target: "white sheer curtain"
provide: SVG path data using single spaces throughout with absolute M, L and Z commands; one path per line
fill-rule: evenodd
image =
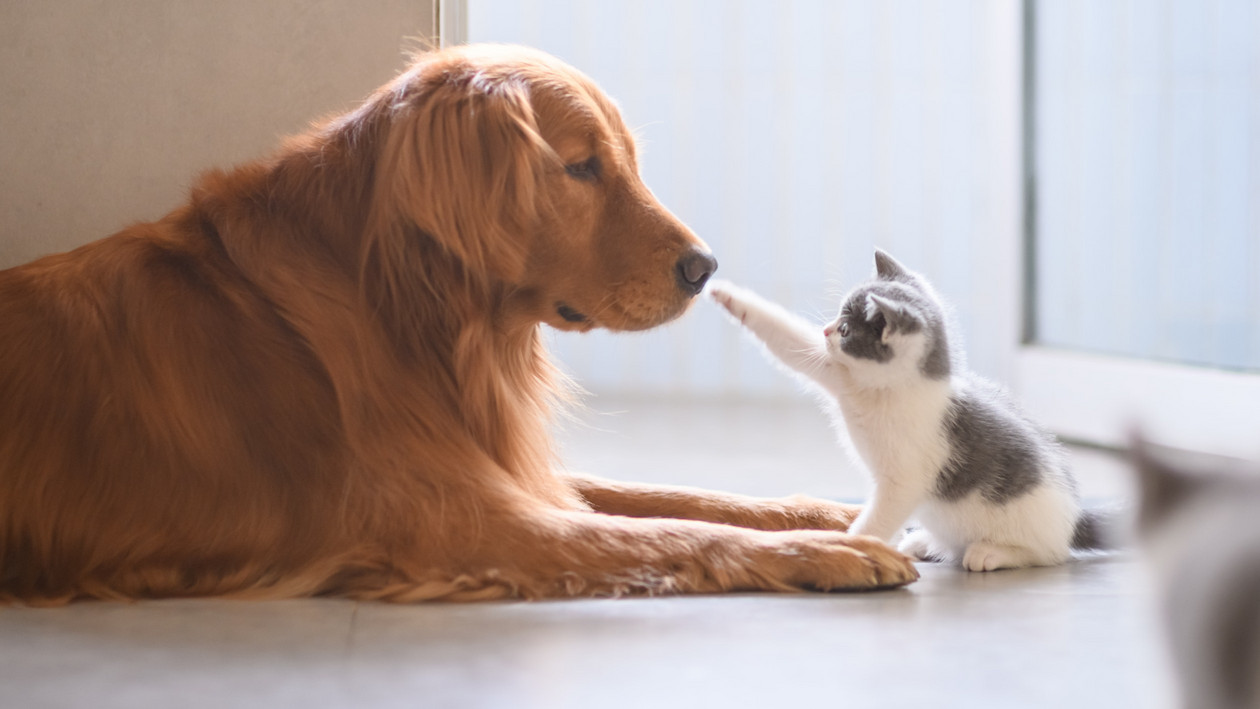
M 1003 377 L 1019 333 L 1019 8 L 1015 2 L 939 2 L 661 0 L 598 3 L 585 0 L 469 0 L 469 40 L 530 44 L 556 54 L 590 75 L 620 102 L 628 121 L 642 135 L 644 177 L 660 198 L 712 246 L 721 264 L 720 276 L 746 284 L 804 313 L 831 316 L 841 292 L 871 272 L 873 246 L 880 245 L 931 277 L 957 306 L 976 369 Z M 585 387 L 598 392 L 746 396 L 790 395 L 795 387 L 704 302 L 668 328 L 641 335 L 590 334 L 556 336 L 557 356 Z

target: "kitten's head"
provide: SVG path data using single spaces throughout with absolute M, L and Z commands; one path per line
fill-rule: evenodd
M 828 351 L 862 374 L 862 380 L 874 383 L 892 383 L 898 379 L 913 375 L 935 379 L 946 379 L 951 373 L 950 353 L 946 333 L 944 312 L 929 285 L 921 277 L 906 269 L 888 254 L 877 249 L 875 253 L 876 276 L 852 291 L 843 299 L 838 317 L 824 329 Z

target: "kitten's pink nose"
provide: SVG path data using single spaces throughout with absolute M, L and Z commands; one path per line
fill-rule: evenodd
M 828 337 L 832 334 L 833 330 L 830 326 L 826 326 L 825 328 L 824 326 L 824 337 Z

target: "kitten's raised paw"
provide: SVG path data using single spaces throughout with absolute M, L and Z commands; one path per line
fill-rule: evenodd
M 710 280 L 706 292 L 710 298 L 720 305 L 742 323 L 747 315 L 747 309 L 740 297 L 740 288 L 728 281 L 719 279 Z
M 984 542 L 976 542 L 967 547 L 963 560 L 963 566 L 970 571 L 993 571 L 1003 569 L 1014 569 L 1028 566 L 1027 552 L 1021 548 Z

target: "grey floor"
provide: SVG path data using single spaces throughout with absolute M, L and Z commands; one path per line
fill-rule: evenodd
M 13 707 L 725 707 L 764 706 L 947 707 L 1170 707 L 1168 671 L 1139 558 L 1123 553 L 1079 557 L 1063 567 L 979 574 L 921 563 L 922 580 L 903 590 L 867 594 L 726 596 L 463 605 L 396 606 L 333 600 L 250 602 L 208 600 L 80 604 L 58 609 L 0 608 L 0 708 Z M 755 494 L 808 493 L 839 498 L 862 497 L 863 478 L 846 462 L 820 416 L 808 407 L 596 400 L 560 433 L 572 467 L 617 477 L 700 485 Z M 1113 497 L 1125 491 L 1123 468 L 1107 455 L 1076 449 L 1073 453 L 1087 498 Z

